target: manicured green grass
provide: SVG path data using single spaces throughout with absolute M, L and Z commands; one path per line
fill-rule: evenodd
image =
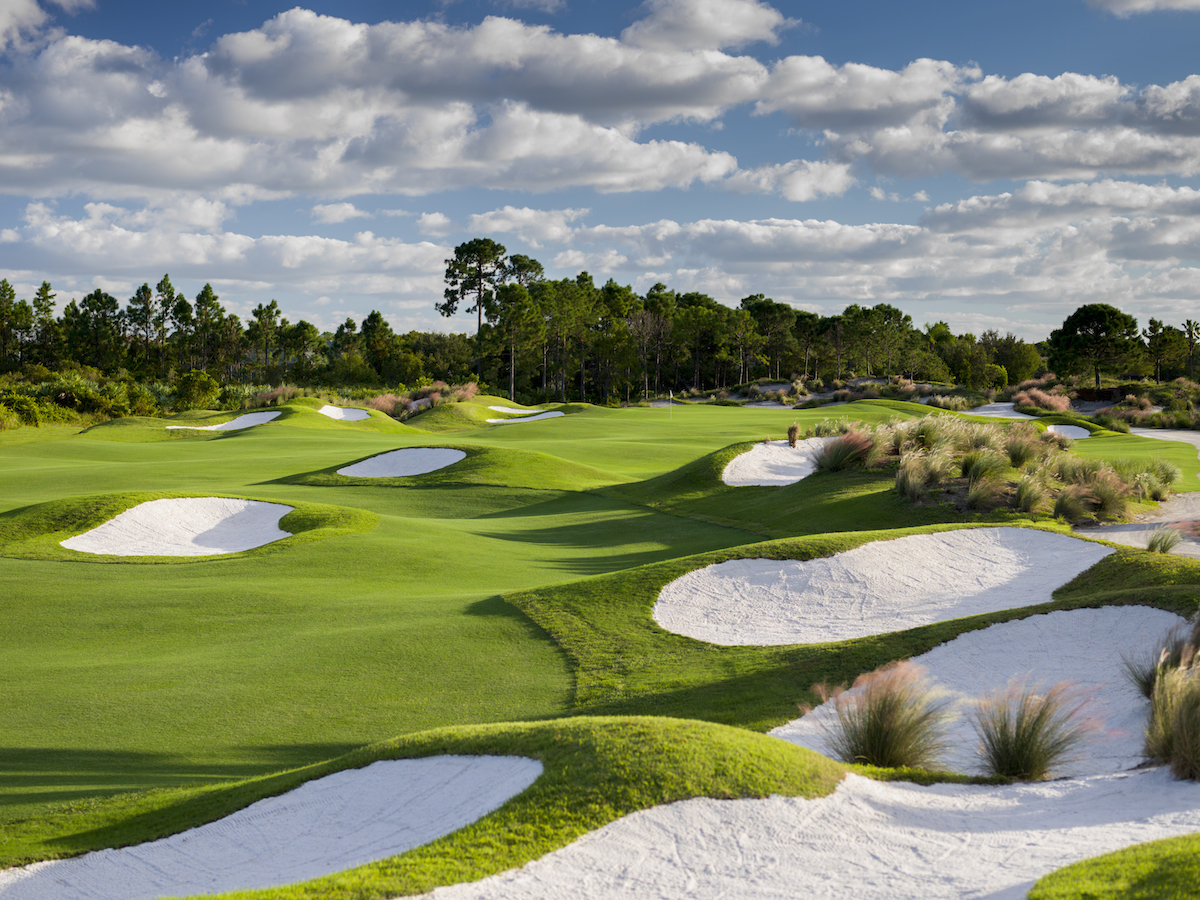
M 1057 591 L 1052 603 L 937 623 L 906 631 L 829 644 L 769 647 L 729 647 L 712 645 L 665 631 L 652 621 L 651 610 L 663 585 L 693 569 L 734 558 L 811 559 L 847 550 L 870 541 L 946 529 L 945 525 L 892 531 L 833 534 L 768 542 L 656 564 L 575 584 L 522 591 L 505 597 L 552 635 L 570 659 L 575 681 L 573 707 L 578 713 L 660 715 L 715 721 L 763 731 L 797 717 L 797 704 L 817 702 L 810 689 L 815 683 L 842 684 L 889 661 L 916 656 L 964 632 L 1035 613 L 1067 608 L 1140 603 L 1192 615 L 1200 603 L 1200 562 L 1127 549 L 1119 550 Z
M 116 563 L 194 563 L 198 557 L 122 556 L 85 554 L 62 547 L 60 542 L 95 528 L 134 506 L 155 500 L 186 495 L 155 492 L 130 492 L 52 501 L 0 514 L 0 556 L 24 559 L 57 560 Z M 378 525 L 378 516 L 368 511 L 313 503 L 297 503 L 279 522 L 280 529 L 292 536 L 251 550 L 220 555 L 224 559 L 255 554 L 286 552 L 311 541 L 370 530 Z
M 1173 486 L 1173 490 L 1180 492 L 1192 492 L 1200 489 L 1200 460 L 1195 446 L 1185 443 L 1103 431 L 1098 431 L 1087 439 L 1075 441 L 1071 446 L 1071 451 L 1083 457 L 1091 457 L 1112 460 L 1123 458 L 1138 460 L 1163 459 L 1178 466 L 1182 474 L 1178 482 Z
M 163 790 L 68 805 L 38 819 L 0 826 L 0 866 L 72 855 L 94 848 L 138 843 L 219 818 L 260 798 L 284 792 L 309 779 L 383 759 L 420 757 L 440 754 L 524 756 L 542 761 L 544 772 L 530 788 L 472 825 L 399 856 L 294 886 L 224 895 L 249 900 L 316 898 L 365 900 L 424 892 L 436 886 L 473 880 L 524 864 L 633 811 L 692 797 L 763 798 L 773 794 L 813 798 L 832 793 L 846 768 L 796 745 L 740 730 L 705 723 L 656 718 L 573 718 L 548 722 L 448 728 L 414 734 L 370 746 L 325 763 L 272 776 L 213 787 Z
M 1040 879 L 1029 892 L 1029 900 L 1184 900 L 1195 897 L 1200 879 L 1200 835 L 1186 835 L 1137 845 L 1067 866 Z

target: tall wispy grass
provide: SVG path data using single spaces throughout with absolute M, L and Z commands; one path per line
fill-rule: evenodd
M 797 422 L 793 422 L 788 428 L 787 439 L 790 447 L 795 448 L 796 445 L 799 439 L 800 431 L 800 427 Z
M 997 478 L 1009 468 L 1008 458 L 993 450 L 982 449 L 969 452 L 963 456 L 960 464 L 962 476 L 968 479 L 969 484 L 973 485 L 982 480 L 988 480 Z
M 1026 781 L 1035 781 L 1047 779 L 1060 767 L 1070 762 L 1095 726 L 1082 715 L 1087 701 L 1066 682 L 1060 682 L 1043 691 L 1025 682 L 1019 682 L 978 702 L 970 719 L 980 739 L 980 754 L 983 767 L 988 774 Z
M 1016 409 L 1022 408 L 1060 413 L 1069 411 L 1072 404 L 1068 395 L 1057 393 L 1048 393 L 1038 388 L 1032 387 L 1019 391 L 1013 395 L 1013 402 Z
M 1182 541 L 1182 537 L 1178 530 L 1163 526 L 1156 529 L 1152 532 L 1148 540 L 1147 549 L 1151 552 L 1163 554 L 1169 554 Z
M 1180 779 L 1200 780 L 1200 674 L 1195 667 L 1190 666 L 1162 671 L 1156 680 L 1151 700 L 1151 712 L 1145 735 L 1144 752 L 1148 759 L 1169 765 L 1173 774 Z
M 936 768 L 945 750 L 948 723 L 952 717 L 950 700 L 935 688 L 923 668 L 909 661 L 899 661 L 859 677 L 849 692 L 839 688 L 831 692 L 822 685 L 815 686 L 814 691 L 824 700 L 833 700 L 832 715 L 822 721 L 826 742 L 833 754 L 841 760 L 883 767 L 905 767 Z
M 874 438 L 869 432 L 855 430 L 847 432 L 834 440 L 828 442 L 814 458 L 813 462 L 816 470 L 834 472 L 867 465 L 870 461 L 874 450 Z
M 1067 485 L 1062 488 L 1055 500 L 1053 507 L 1053 517 L 1073 523 L 1081 521 L 1090 517 L 1089 506 L 1085 490 L 1080 485 Z
M 1188 626 L 1180 624 L 1169 631 L 1154 650 L 1139 656 L 1122 656 L 1123 667 L 1127 676 L 1131 682 L 1146 699 L 1152 698 L 1157 680 L 1162 673 L 1191 666 L 1200 647 L 1200 626 Z
M 1042 480 L 1031 474 L 1025 474 L 1017 483 L 1014 498 L 1014 505 L 1019 511 L 1028 512 L 1036 512 L 1044 506 L 1047 500 L 1048 492 Z

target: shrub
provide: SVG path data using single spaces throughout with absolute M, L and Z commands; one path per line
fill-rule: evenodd
M 1044 505 L 1047 497 L 1047 490 L 1044 484 L 1035 476 L 1027 474 L 1018 481 L 1014 499 L 1014 505 L 1019 511 L 1028 512 L 1035 512 Z
M 0 431 L 8 430 L 17 428 L 21 426 L 22 422 L 19 416 L 2 404 L 0 404 Z
M 1008 459 L 993 450 L 975 450 L 964 455 L 961 462 L 961 474 L 973 485 L 982 480 L 989 480 L 997 477 L 1008 469 Z
M 797 422 L 793 422 L 788 429 L 787 436 L 789 444 L 793 449 L 796 445 L 799 437 L 800 428 Z
M 209 408 L 217 399 L 220 393 L 220 384 L 203 370 L 194 370 L 178 376 L 175 380 L 174 389 L 180 409 Z
M 1056 768 L 1072 759 L 1072 755 L 1084 741 L 1092 726 L 1080 716 L 1087 701 L 1073 692 L 1068 682 L 1059 682 L 1040 694 L 1027 684 L 1010 685 L 1008 689 L 981 700 L 973 712 L 972 723 L 980 738 L 982 763 L 988 774 L 1034 782 L 1048 778 Z
M 814 459 L 814 467 L 820 471 L 841 471 L 851 468 L 863 466 L 869 462 L 874 450 L 874 439 L 870 433 L 853 429 L 827 444 Z
M 814 686 L 814 691 L 825 700 L 833 698 L 833 715 L 823 723 L 827 743 L 834 755 L 844 761 L 884 767 L 912 767 L 931 768 L 936 766 L 945 748 L 946 727 L 951 716 L 949 700 L 935 691 L 923 668 L 907 661 L 887 665 L 856 680 L 851 691 L 836 690 L 830 695 L 823 685 Z
M 1013 397 L 1014 406 L 1018 409 L 1023 408 L 1061 413 L 1069 411 L 1071 407 L 1070 399 L 1066 394 L 1048 393 L 1037 388 L 1032 388 L 1019 390 Z
M 1147 549 L 1151 552 L 1169 554 L 1183 539 L 1177 530 L 1164 526 L 1154 530 L 1148 540 Z

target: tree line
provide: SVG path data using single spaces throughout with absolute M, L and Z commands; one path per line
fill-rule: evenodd
M 1019 383 L 1053 366 L 1061 373 L 1120 368 L 1165 377 L 1191 368 L 1199 329 L 1189 321 L 1182 330 L 1153 319 L 1144 335 L 1130 316 L 1099 304 L 1083 307 L 1045 342 L 1035 345 L 998 331 L 955 335 L 944 321 L 915 327 L 910 316 L 891 304 L 852 305 L 825 317 L 755 293 L 730 307 L 701 292 L 679 292 L 659 282 L 642 294 L 611 279 L 598 287 L 587 271 L 572 278 L 549 279 L 537 259 L 513 254 L 491 239 L 479 238 L 460 245 L 447 263 L 445 297 L 436 307 L 443 315 L 474 314 L 476 334 L 396 333 L 381 313 L 373 310 L 360 324 L 349 318 L 329 333 L 304 320 L 289 321 L 275 300 L 257 305 L 245 323 L 225 309 L 209 283 L 190 301 L 164 275 L 154 287 L 143 283 L 124 304 L 100 288 L 56 311 L 54 290 L 44 281 L 31 300 L 18 299 L 8 280 L 0 280 L 0 370 L 88 366 L 110 375 L 124 371 L 135 379 L 169 381 L 191 371 L 204 371 L 223 383 L 305 383 L 346 385 L 415 386 L 437 379 L 456 383 L 474 377 L 514 400 L 616 402 L 685 391 L 716 392 L 757 379 L 832 383 L 859 376 L 952 382 L 979 389 Z M 1099 334 L 1098 349 L 1088 346 L 1088 334 Z

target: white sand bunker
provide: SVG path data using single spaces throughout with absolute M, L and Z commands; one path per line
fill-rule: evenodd
M 535 414 L 539 412 L 538 410 L 533 410 L 502 406 L 488 406 L 490 410 L 516 416 L 526 416 Z
M 0 894 L 7 900 L 130 900 L 268 888 L 312 879 L 399 854 L 470 824 L 530 786 L 543 771 L 540 762 L 518 757 L 477 757 L 445 756 L 421 759 L 380 761 L 361 769 L 344 771 L 307 783 L 286 794 L 258 802 L 223 819 L 158 841 L 125 849 L 94 852 L 73 859 L 41 863 L 0 873 Z
M 178 429 L 216 431 L 227 431 L 238 430 L 267 423 L 281 415 L 281 411 L 247 413 L 232 420 L 218 425 L 196 426 L 168 425 L 166 429 Z
M 1056 424 L 1052 424 L 1047 427 L 1048 432 L 1065 436 L 1074 440 L 1089 438 L 1092 433 L 1087 429 L 1079 426 Z
M 795 448 L 791 447 L 786 440 L 757 444 L 749 450 L 737 456 L 727 464 L 722 473 L 722 482 L 732 486 L 780 486 L 794 483 L 815 472 L 815 458 L 827 443 L 835 439 L 831 437 L 818 437 L 798 441 Z
M 531 864 L 478 882 L 434 890 L 429 896 L 441 900 L 518 900 L 549 897 L 625 898 L 634 897 L 684 897 L 711 900 L 730 898 L 820 898 L 866 900 L 934 900 L 969 897 L 1008 900 L 1023 899 L 1037 878 L 1071 863 L 1138 843 L 1200 831 L 1200 784 L 1174 781 L 1167 771 L 1160 770 L 1006 787 L 880 783 L 850 773 L 831 796 L 812 800 L 778 797 L 761 800 L 694 799 L 643 810 L 618 820 Z
M 1141 749 L 1148 704 L 1125 676 L 1123 658 L 1153 657 L 1169 629 L 1186 621 L 1173 613 L 1147 607 L 1133 606 L 1063 611 L 1002 623 L 961 635 L 912 660 L 927 669 L 929 676 L 957 700 L 960 716 L 952 727 L 944 766 L 956 772 L 973 773 L 979 770 L 976 751 L 979 741 L 967 715 L 971 701 L 1007 687 L 1012 680 L 1029 677 L 1031 686 L 1040 683 L 1043 687 L 1069 680 L 1088 701 L 1085 713 L 1098 726 L 1074 762 L 1064 766 L 1056 775 L 1107 774 L 1132 768 L 1142 762 Z M 769 732 L 773 735 L 823 753 L 829 753 L 825 727 L 834 716 L 832 703 L 826 703 L 804 716 Z
M 1111 548 L 1063 535 L 1035 530 L 1005 527 L 961 530 L 878 541 L 831 557 L 807 561 L 755 559 L 730 560 L 691 572 L 664 586 L 653 609 L 653 619 L 668 631 L 720 645 L 774 645 L 836 641 L 901 630 L 940 621 L 1050 602 L 1052 591 L 1112 552 Z
M 564 416 L 565 414 L 560 411 L 550 411 L 532 415 L 526 415 L 515 418 L 490 418 L 486 419 L 486 423 L 497 424 L 509 424 L 531 422 Z
M 281 504 L 232 498 L 196 497 L 153 500 L 134 506 L 94 529 L 61 542 L 62 547 L 80 552 L 121 556 L 201 556 L 239 552 L 261 546 L 292 535 L 278 527 L 280 519 L 295 508 Z
M 1027 414 L 1016 412 L 1013 402 L 995 402 L 963 411 L 967 415 L 1016 419 L 1032 419 L 1036 417 Z M 927 398 L 922 398 L 922 402 L 927 402 Z
M 361 421 L 369 418 L 369 412 L 363 409 L 338 407 L 330 405 L 324 405 L 317 411 L 321 414 L 338 421 Z
M 450 466 L 464 459 L 466 455 L 465 451 L 448 448 L 406 448 L 385 453 L 337 470 L 337 474 L 367 478 L 401 477 L 424 474 Z

